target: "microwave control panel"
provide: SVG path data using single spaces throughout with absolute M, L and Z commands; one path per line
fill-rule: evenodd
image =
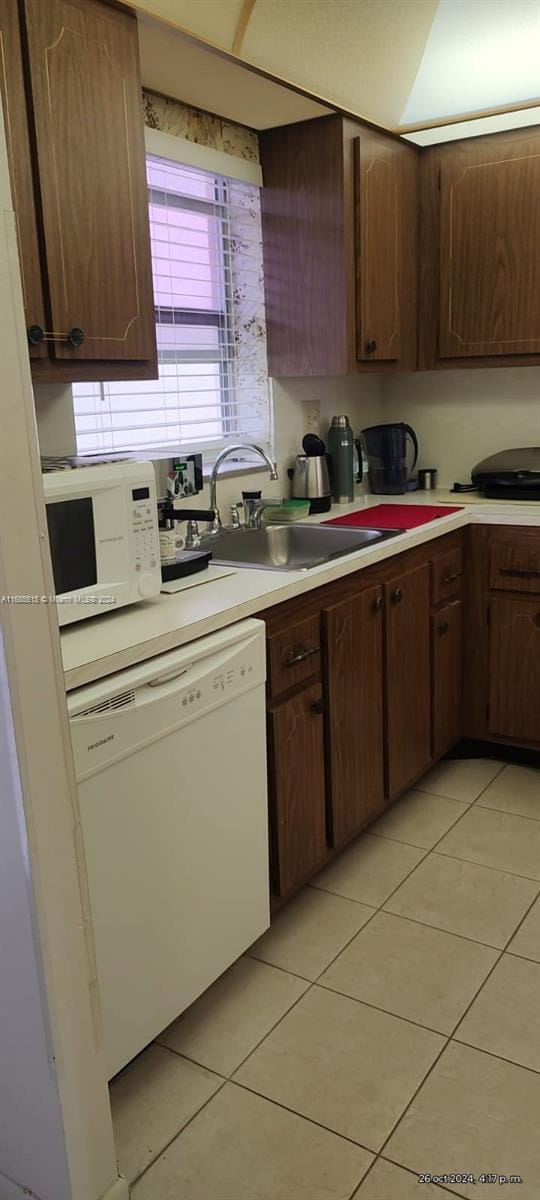
M 156 505 L 152 498 L 150 488 L 146 486 L 132 488 L 132 522 L 134 541 L 134 568 L 136 575 L 139 579 L 139 591 L 141 595 L 152 594 L 155 590 L 148 580 L 149 574 L 153 585 L 156 572 L 160 565 L 159 542 Z

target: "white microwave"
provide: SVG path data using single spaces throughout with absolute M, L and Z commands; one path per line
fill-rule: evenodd
M 47 520 L 59 624 L 63 625 L 108 611 L 157 594 L 161 587 L 161 576 L 155 474 L 151 462 L 121 461 L 54 471 L 43 475 Z

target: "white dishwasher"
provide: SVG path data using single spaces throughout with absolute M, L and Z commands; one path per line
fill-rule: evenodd
M 269 888 L 266 767 L 264 623 L 248 619 L 177 650 L 159 656 L 69 694 L 68 703 L 87 866 L 109 1079 L 203 992 L 269 926 Z

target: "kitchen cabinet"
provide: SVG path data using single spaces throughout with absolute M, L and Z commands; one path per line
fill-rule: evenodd
M 538 703 L 540 684 L 540 531 L 539 527 L 501 526 L 485 526 L 468 530 L 468 549 L 465 674 L 466 720 L 465 733 L 471 738 L 515 744 L 540 750 L 540 707 Z
M 462 668 L 463 580 L 467 573 L 461 532 L 449 534 L 260 613 L 267 626 L 269 818 L 271 838 L 271 875 L 274 906 L 288 898 L 340 849 L 364 829 L 463 735 Z
M 384 584 L 386 635 L 386 784 L 388 798 L 394 798 L 414 782 L 427 769 L 431 761 L 430 725 L 430 568 L 427 562 L 409 571 L 401 571 Z
M 384 808 L 383 749 L 383 685 L 382 588 L 374 586 L 322 609 L 327 758 L 330 845 L 339 847 L 348 841 Z
M 493 597 L 490 602 L 489 645 L 489 705 L 488 726 L 491 734 L 519 741 L 540 742 L 540 598 L 521 597 Z
M 284 899 L 313 875 L 326 858 L 326 810 L 322 688 L 320 682 L 315 682 L 269 711 L 269 787 L 271 810 L 271 876 L 274 893 Z
M 21 278 L 26 327 L 47 328 L 40 256 L 29 130 L 27 118 L 21 41 L 17 0 L 0 0 L 0 36 L 1 40 L 0 75 L 0 89 L 3 108 L 8 162 L 16 224 L 17 239 L 21 269 Z M 47 357 L 46 343 L 30 344 L 30 356 L 35 359 Z
M 260 134 L 261 158 L 265 184 L 262 194 L 262 214 L 269 371 L 272 376 L 335 375 L 367 370 L 383 371 L 412 370 L 416 367 L 417 189 L 419 153 L 415 147 L 365 125 L 336 115 L 264 131 Z
M 434 758 L 439 758 L 461 739 L 463 725 L 463 672 L 462 665 L 463 643 L 463 605 L 461 599 L 455 599 L 431 615 L 432 695 L 432 752 Z
M 540 131 L 537 127 L 450 143 L 424 151 L 421 160 L 422 223 L 421 228 L 422 257 L 420 275 L 420 366 L 485 366 L 540 362 Z
M 9 39 L 4 42 L 3 110 L 8 119 L 15 110 L 22 149 L 20 164 L 12 154 L 10 166 L 32 353 L 41 355 L 32 367 L 35 380 L 70 380 L 155 377 L 157 371 L 144 143 L 136 18 L 132 14 L 97 0 L 28 0 L 19 8 L 20 26 L 16 30 L 14 5 L 3 0 L 2 16 L 9 15 Z

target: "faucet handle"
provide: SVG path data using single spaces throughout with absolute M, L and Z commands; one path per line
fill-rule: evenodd
M 235 529 L 239 529 L 241 526 L 238 504 L 233 502 L 230 507 L 230 528 Z

